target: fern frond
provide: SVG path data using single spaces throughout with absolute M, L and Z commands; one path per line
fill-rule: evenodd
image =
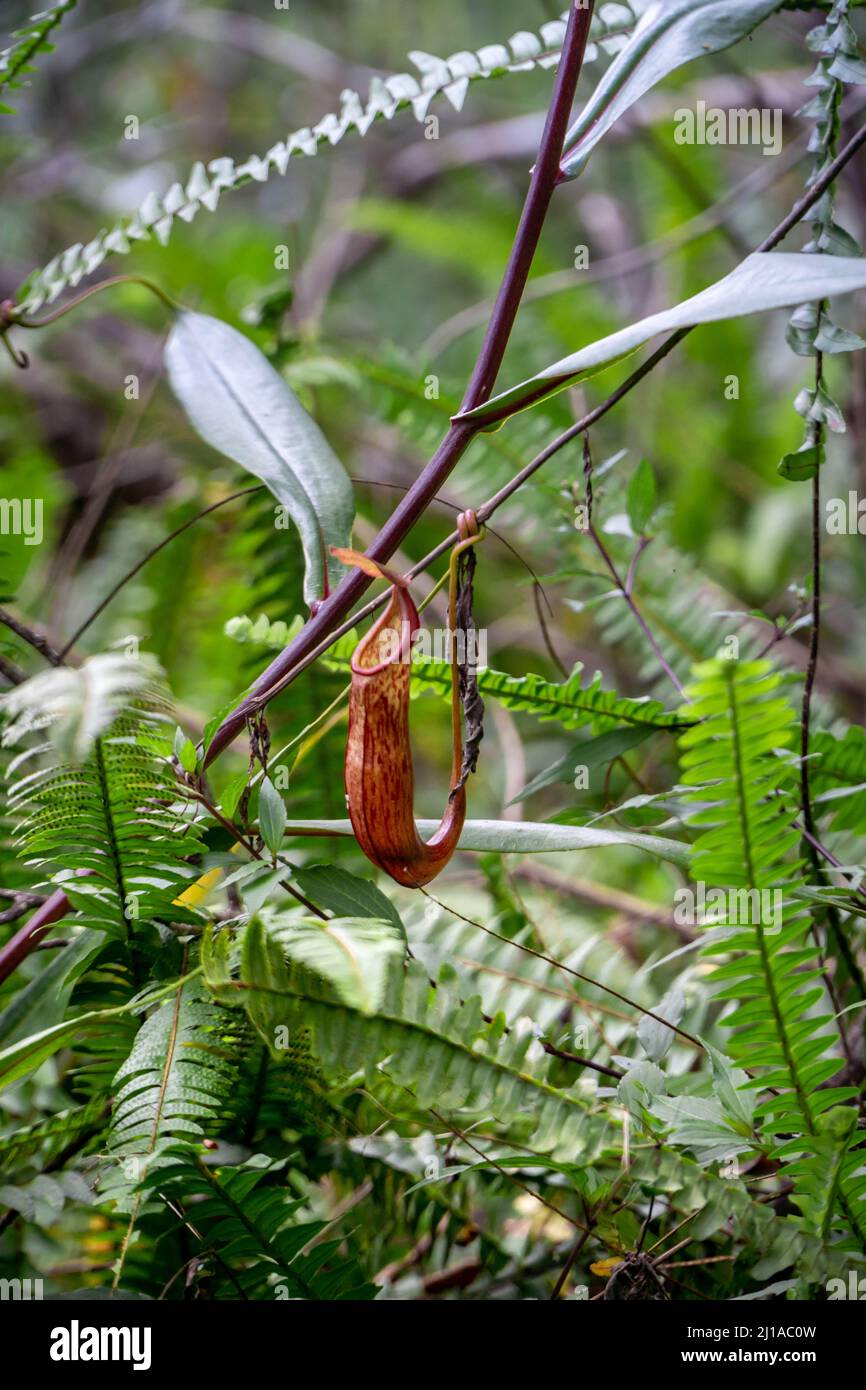
M 153 685 L 156 673 L 145 663 L 116 653 L 107 653 L 89 657 L 79 668 L 57 667 L 40 673 L 0 697 L 0 710 L 8 717 L 2 740 L 4 746 L 14 746 L 35 731 L 46 729 L 59 761 L 74 764 L 84 761 L 102 732 L 109 727 L 134 698 Z
M 242 1165 L 217 1171 L 182 1151 L 161 1173 L 160 1188 L 169 1198 L 176 1192 L 184 1203 L 193 1198 L 196 1232 L 201 1234 L 219 1298 L 249 1297 L 327 1301 L 372 1299 L 378 1289 L 366 1281 L 354 1257 L 346 1255 L 342 1239 L 321 1240 L 327 1223 L 303 1218 L 304 1203 L 294 1198 L 288 1187 L 277 1183 L 284 1161 L 275 1163 L 258 1153 Z
M 114 1165 L 102 1185 L 103 1196 L 121 1206 L 132 1185 L 137 1185 L 137 1200 L 159 1166 L 162 1150 L 173 1141 L 198 1142 L 213 1130 L 228 1107 L 237 1074 L 237 1055 L 232 1043 L 235 1027 L 234 1017 L 216 1004 L 194 979 L 180 983 L 174 998 L 160 1005 L 141 1025 L 131 1051 L 114 1078 L 112 1089 L 115 1098 L 108 1141 L 108 1154 Z
M 379 359 L 352 359 L 352 365 L 364 384 L 367 404 L 383 422 L 397 429 L 402 437 L 425 459 L 431 456 L 449 425 L 450 418 L 460 411 L 461 394 L 456 382 L 452 391 L 437 369 L 438 390 L 432 397 L 426 390 L 424 371 L 420 368 L 413 373 L 405 368 L 405 355 L 393 350 Z M 479 434 L 460 463 L 452 481 L 455 495 L 489 494 L 503 485 L 549 442 L 556 427 L 547 414 L 537 408 L 517 415 L 510 421 L 508 430 Z M 558 475 L 571 478 L 571 467 L 567 455 L 552 458 L 550 470 L 544 472 L 548 487 L 555 485 Z
M 602 675 L 598 672 L 584 685 L 584 666 L 578 662 L 565 682 L 554 682 L 532 673 L 517 677 L 486 667 L 479 668 L 477 675 L 478 690 L 482 698 L 494 700 L 511 710 L 530 714 L 541 721 L 556 721 L 568 730 L 589 727 L 594 733 L 604 733 L 624 725 L 652 730 L 676 731 L 693 722 L 690 709 L 667 711 L 659 701 L 646 697 L 626 697 L 602 688 Z M 413 697 L 430 690 L 450 700 L 451 674 L 448 662 L 423 655 L 421 646 L 413 652 L 411 667 Z M 273 649 L 282 648 L 284 631 L 262 615 L 254 622 L 246 616 L 233 619 L 235 640 L 256 640 Z M 357 639 L 351 635 L 334 643 L 325 660 L 332 668 L 347 672 Z
M 317 1055 L 326 1074 L 343 1076 L 361 1070 L 372 1085 L 378 1073 L 409 1091 L 418 1107 L 491 1115 L 506 1125 L 519 1119 L 532 1133 L 534 1150 L 592 1156 L 601 1142 L 605 1124 L 591 1115 L 581 1090 L 556 1088 L 547 1078 L 549 1060 L 536 1040 L 529 1021 L 506 1032 L 502 1016 L 485 1023 L 478 998 L 460 1002 L 441 986 L 432 991 L 425 972 L 415 965 L 390 979 L 387 998 L 376 1016 L 365 1015 L 340 999 L 327 981 L 286 962 L 281 945 L 256 919 L 245 930 L 240 975 L 236 980 L 230 969 L 226 934 L 205 938 L 202 957 L 206 981 L 218 998 L 243 1002 L 256 1029 L 279 1061 L 281 1039 L 309 1027 Z
M 72 1109 L 60 1111 L 30 1125 L 17 1128 L 6 1134 L 0 1134 L 0 1169 L 8 1176 L 37 1159 L 43 1171 L 61 1153 L 89 1130 L 97 1132 L 103 1120 L 105 1106 L 104 1095 Z
M 820 813 L 830 812 L 833 831 L 850 831 L 862 833 L 866 825 L 866 730 L 859 726 L 851 726 L 841 738 L 828 731 L 815 731 L 810 740 L 810 752 L 815 755 L 811 764 L 810 783 L 813 794 L 818 803 L 815 809 Z
M 15 839 L 19 852 L 45 877 L 61 881 L 74 905 L 83 911 L 83 924 L 131 941 L 142 924 L 157 919 L 195 921 L 175 900 L 196 871 L 185 862 L 203 849 L 189 806 L 177 803 L 177 786 L 168 760 L 158 752 L 165 729 L 163 710 L 142 704 L 119 715 L 108 732 L 97 738 L 87 759 L 79 765 L 52 764 L 21 775 L 24 766 L 47 750 L 41 748 L 15 761 L 10 770 L 9 808 L 16 821 Z
M 287 1129 L 303 1134 L 325 1135 L 335 1128 L 337 1116 L 312 1048 L 309 1032 L 295 1032 L 282 1052 L 278 1064 L 248 1023 L 247 1029 L 237 1044 L 239 1069 L 224 1130 L 225 1135 L 249 1147 L 259 1144 L 269 1135 L 283 1135 Z
M 643 555 L 635 589 L 636 600 L 669 666 L 684 680 L 693 665 L 713 657 L 728 637 L 736 636 L 740 660 L 752 659 L 768 641 L 770 630 L 744 613 L 730 614 L 731 598 L 679 553 L 675 553 L 658 537 Z M 611 590 L 605 574 L 605 594 L 592 601 L 592 615 L 604 645 L 624 649 L 638 676 L 649 688 L 663 678 L 657 656 L 618 591 Z M 606 539 L 616 556 L 616 537 Z
M 486 667 L 478 671 L 478 689 L 483 698 L 496 700 L 508 709 L 527 713 L 542 721 L 554 720 L 567 729 L 589 727 L 594 733 L 603 733 L 623 725 L 660 730 L 675 730 L 691 720 L 690 710 L 667 711 L 658 701 L 644 697 L 627 697 L 602 688 L 602 677 L 598 671 L 585 685 L 583 664 L 577 663 L 565 682 L 551 682 L 531 673 L 516 678 Z M 418 692 L 429 689 L 445 696 L 449 669 L 446 663 L 418 656 L 413 658 L 412 668 L 413 686 Z
M 720 921 L 735 930 L 709 949 L 729 957 L 713 974 L 720 998 L 736 1001 L 723 1023 L 734 1030 L 730 1043 L 731 1056 L 750 1072 L 763 1097 L 755 1112 L 762 1138 L 777 1161 L 794 1160 L 795 1199 L 808 1212 L 814 1205 L 814 1183 L 825 1181 L 827 1114 L 858 1095 L 856 1091 L 827 1085 L 840 1066 L 832 1017 L 828 1015 L 818 952 L 808 939 L 809 920 L 791 894 L 801 884 L 800 863 L 794 856 L 801 836 L 794 823 L 798 811 L 791 793 L 796 771 L 792 759 L 779 754 L 794 742 L 794 711 L 780 693 L 783 678 L 765 662 L 714 661 L 698 666 L 688 694 L 699 722 L 681 738 L 683 780 L 698 789 L 690 797 L 703 805 L 690 819 L 701 832 L 692 847 L 693 877 L 728 893 L 727 908 Z M 852 1148 L 858 1138 L 849 1136 L 845 1153 L 838 1154 L 837 1207 L 847 1234 L 866 1248 L 866 1206 Z

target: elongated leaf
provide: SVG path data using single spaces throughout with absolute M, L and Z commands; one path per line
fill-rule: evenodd
M 514 796 L 509 804 L 513 804 L 554 783 L 569 784 L 574 782 L 576 768 L 580 766 L 588 768 L 604 765 L 628 750 L 645 741 L 653 733 L 651 728 L 623 727 L 573 745 L 569 752 L 538 774 Z
M 166 366 L 173 389 L 196 430 L 211 445 L 261 480 L 284 507 L 299 531 L 306 566 L 304 595 L 312 604 L 344 576 L 344 568 L 330 557 L 329 545 L 348 545 L 354 512 L 352 488 L 344 468 L 320 430 L 279 375 L 249 339 L 226 324 L 209 316 L 187 312 L 180 314 L 166 346 Z
M 623 831 L 613 831 L 590 827 L 540 823 L 485 820 L 467 820 L 464 825 L 458 846 L 460 850 L 469 851 L 537 854 L 613 847 L 641 849 L 661 859 L 680 865 L 688 865 L 689 845 L 657 835 Z M 352 835 L 351 822 L 347 819 L 295 821 L 288 825 L 286 835 Z M 419 832 L 423 838 L 431 836 L 438 827 L 439 821 L 417 820 Z
M 501 418 L 502 408 L 523 409 L 627 356 L 655 336 L 688 327 L 730 319 L 852 292 L 866 286 L 866 258 L 854 257 L 817 256 L 804 253 L 755 253 L 747 257 L 731 273 L 682 303 L 641 320 L 555 362 L 531 378 L 507 390 L 459 419 Z
M 72 1040 L 92 1033 L 118 1015 L 123 1010 L 111 1008 L 99 1011 L 92 1011 L 62 1022 L 12 1044 L 0 1052 L 0 1088 L 5 1087 L 36 1068 L 49 1057 Z
M 259 798 L 259 826 L 262 837 L 267 847 L 275 854 L 280 849 L 287 819 L 287 814 L 284 801 L 268 776 L 264 776 L 261 786 Z
M 772 13 L 781 7 L 782 0 L 659 0 L 646 11 L 630 39 L 605 74 L 566 137 L 562 168 L 572 178 L 583 169 L 591 152 L 616 121 L 643 95 L 675 70 L 694 59 L 723 50 L 743 38 Z
M 292 876 L 294 883 L 320 907 L 334 912 L 336 916 L 372 919 L 391 923 L 405 940 L 405 928 L 395 906 L 375 884 L 350 873 L 334 865 L 316 864 L 295 869 Z
M 0 1015 L 0 1042 L 10 1042 L 27 1030 L 33 1031 L 53 1025 L 62 1019 L 74 983 L 93 957 L 104 945 L 104 936 L 88 929 L 80 933 L 61 950 L 54 953 L 53 958 L 39 973 L 14 995 Z
M 628 486 L 626 503 L 629 520 L 635 534 L 642 535 L 656 508 L 656 490 L 655 479 L 651 464 L 643 458 L 632 476 Z

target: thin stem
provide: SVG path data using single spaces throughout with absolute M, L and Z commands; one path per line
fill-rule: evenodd
M 823 423 L 815 422 L 813 440 L 819 461 L 815 468 L 812 489 L 811 536 L 811 572 L 812 578 L 811 621 L 808 663 L 804 685 L 801 711 L 800 770 L 802 813 L 804 823 L 810 834 L 816 833 L 811 803 L 809 750 L 811 705 L 817 670 L 820 642 L 821 604 L 821 565 L 820 458 L 823 441 Z M 823 353 L 817 352 L 815 360 L 815 389 L 818 393 L 823 385 Z M 810 845 L 813 867 L 818 868 L 817 852 Z
M 84 633 L 101 614 L 128 582 L 133 578 L 164 548 L 200 520 L 214 511 L 241 497 L 263 490 L 263 485 L 256 485 L 236 492 L 208 506 L 189 519 L 154 546 L 116 583 L 108 593 L 83 621 L 65 644 L 58 655 L 61 662 L 65 659 Z
M 558 1277 L 550 1297 L 551 1301 L 558 1300 L 567 1279 L 593 1228 L 588 1227 L 585 1231 L 581 1232 L 571 1249 L 569 1256 Z
M 592 521 L 592 457 L 588 434 L 584 434 L 584 472 L 587 500 L 588 532 L 617 587 L 639 625 L 662 668 L 681 697 L 685 698 L 684 688 L 667 661 L 646 621 L 636 605 L 632 593 L 636 563 L 642 550 L 648 542 L 645 538 L 641 538 L 628 572 L 627 580 L 623 581 L 612 558 L 600 537 Z
M 252 857 L 261 862 L 267 862 L 264 856 L 254 845 L 229 819 L 222 815 L 218 808 L 200 790 L 191 793 L 207 810 L 220 825 L 235 839 L 236 843 L 246 850 Z M 286 880 L 278 880 L 281 887 L 316 916 L 322 920 L 327 920 L 327 914 L 300 891 Z M 286 863 L 275 856 L 275 862 Z M 292 869 L 289 865 L 284 866 Z
M 27 678 L 24 671 L 13 662 L 0 655 L 0 675 L 12 686 L 21 685 Z
M 691 1044 L 703 1050 L 703 1046 L 699 1039 L 669 1021 L 662 1018 L 616 990 L 570 967 L 550 956 L 500 933 L 478 921 L 465 915 L 453 907 L 439 900 L 426 887 L 420 887 L 422 894 L 444 911 L 463 922 L 506 944 L 522 951 L 581 981 L 610 995 L 625 1004 L 666 1027 Z
M 382 598 L 355 614 L 353 620 L 339 625 L 370 582 L 360 571 L 354 571 L 259 678 L 252 691 L 220 724 L 206 753 L 207 766 L 233 739 L 251 711 L 268 702 L 358 620 L 379 608 Z M 661 362 L 692 330 L 684 327 L 673 334 L 601 404 L 547 446 L 506 485 L 475 512 L 482 524 L 558 451 L 602 418 Z M 444 444 L 416 481 L 368 551 L 373 558 L 389 558 L 427 506 L 428 492 L 434 493 L 456 463 L 458 455 L 450 461 Z M 757 249 L 764 252 L 773 249 L 803 217 L 866 142 L 866 125 L 862 126 L 824 172 Z M 460 539 L 455 531 L 413 568 L 412 575 L 419 573 Z M 567 34 L 561 69 L 566 66 Z M 468 443 L 471 435 L 461 444 L 460 455 Z
M 559 163 L 594 8 L 594 0 L 585 5 L 573 0 L 547 119 L 511 253 L 479 356 L 463 398 L 463 412 L 473 409 L 489 398 L 506 350 L 559 173 Z M 206 766 L 231 742 L 252 709 L 259 707 L 261 692 L 270 691 L 348 614 L 370 583 L 369 577 L 355 568 L 324 602 L 295 640 L 270 664 L 246 699 L 221 723 L 206 753 Z M 378 562 L 386 562 L 422 515 L 479 430 L 479 424 L 452 422 L 445 438 L 366 552 Z
M 28 320 L 20 318 L 13 312 L 6 314 L 6 325 L 24 329 L 38 329 L 49 325 L 57 321 L 89 299 L 107 289 L 123 284 L 137 284 L 146 288 L 174 312 L 182 311 L 184 307 L 153 281 L 141 276 L 124 274 L 108 278 L 89 288 L 57 309 L 41 318 Z
M 663 670 L 681 697 L 685 698 L 684 687 L 664 656 L 655 637 L 637 606 L 626 582 L 623 581 L 613 561 L 594 526 L 590 525 L 588 531 L 614 581 L 645 636 Z
M 435 1119 L 503 1177 L 578 1230 L 590 1234 L 591 1230 L 534 1190 L 509 1170 L 505 1168 L 487 1153 L 472 1142 L 464 1132 L 431 1106 L 429 1110 Z
M 5 609 L 0 608 L 0 623 L 6 627 L 40 654 L 52 665 L 57 666 L 63 664 L 63 657 L 52 646 L 46 638 L 16 618 Z

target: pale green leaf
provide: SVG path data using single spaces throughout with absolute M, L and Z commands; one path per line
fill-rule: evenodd
M 591 152 L 611 127 L 642 96 L 672 72 L 694 59 L 726 49 L 747 35 L 781 5 L 782 0 L 660 0 L 647 9 L 631 37 L 606 72 L 566 137 L 562 167 L 572 178 L 582 170 Z
M 287 814 L 284 801 L 267 775 L 262 781 L 259 796 L 259 828 L 265 844 L 273 854 L 277 854 L 282 844 L 287 819 Z
M 284 507 L 299 532 L 305 558 L 304 596 L 311 605 L 344 577 L 345 568 L 330 556 L 329 546 L 348 546 L 354 512 L 352 487 L 344 468 L 321 431 L 280 376 L 250 339 L 211 316 L 187 312 L 180 314 L 166 346 L 166 367 L 175 393 L 198 433 L 212 446 L 261 480 Z
M 465 821 L 458 848 L 465 851 L 538 854 L 604 848 L 623 848 L 640 849 L 656 857 L 685 867 L 689 860 L 689 845 L 657 835 L 625 831 L 613 831 L 592 827 L 541 823 L 486 820 Z M 338 836 L 349 836 L 353 834 L 350 820 L 295 820 L 287 826 L 287 836 L 326 833 Z M 421 819 L 416 823 L 423 839 L 431 837 L 440 825 L 438 821 Z
M 716 322 L 851 292 L 866 286 L 866 258 L 810 255 L 806 253 L 756 252 L 747 257 L 731 273 L 682 303 L 641 320 L 559 360 L 527 380 L 503 392 L 475 410 L 457 418 L 465 420 L 500 419 L 504 408 L 513 413 L 593 374 L 628 355 L 655 336 L 707 323 Z

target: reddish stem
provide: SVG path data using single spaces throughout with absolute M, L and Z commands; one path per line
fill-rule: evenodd
M 559 165 L 595 3 L 573 0 L 548 115 L 513 246 L 483 343 L 461 407 L 465 413 L 489 399 L 507 347 L 554 190 L 559 180 Z M 347 615 L 371 582 L 370 577 L 354 569 L 331 595 L 323 600 L 296 639 L 286 647 L 256 682 L 247 698 L 220 724 L 205 754 L 206 768 L 243 728 L 256 699 L 296 666 Z M 381 530 L 367 552 L 371 559 L 386 562 L 422 515 L 481 427 L 479 423 L 452 423 L 444 440 Z M 58 890 L 0 952 L 0 982 L 7 977 L 45 934 L 42 929 L 71 910 L 67 896 Z M 54 915 L 47 919 L 44 914 L 50 906 Z
M 47 898 L 24 926 L 20 928 L 0 950 L 0 983 L 6 979 L 38 944 L 52 925 L 66 915 L 71 906 L 66 894 L 61 890 L 57 890 Z
M 507 347 L 559 173 L 560 158 L 582 63 L 594 5 L 572 2 L 554 89 L 539 149 L 517 231 L 487 331 L 461 407 L 464 413 L 484 403 L 490 396 Z M 243 727 L 256 698 L 276 684 L 317 646 L 349 612 L 371 582 L 368 576 L 355 569 L 320 606 L 302 630 L 261 675 L 246 698 L 221 722 L 206 752 L 205 767 L 211 763 Z M 443 441 L 366 552 L 374 561 L 387 561 L 425 511 L 481 427 L 479 421 L 452 424 Z

